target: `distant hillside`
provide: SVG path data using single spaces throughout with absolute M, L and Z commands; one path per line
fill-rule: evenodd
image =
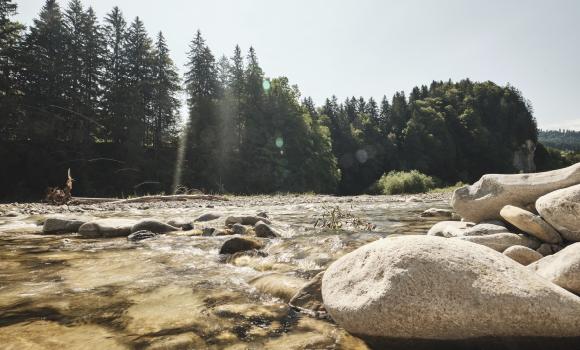
M 539 130 L 538 139 L 542 144 L 548 147 L 556 148 L 562 150 L 576 151 L 580 151 L 580 131 L 566 130 Z

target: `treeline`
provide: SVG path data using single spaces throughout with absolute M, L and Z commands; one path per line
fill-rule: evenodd
M 513 86 L 501 87 L 491 82 L 436 82 L 413 89 L 408 97 L 401 91 L 379 101 L 352 97 L 340 102 L 334 96 L 318 107 L 285 78 L 266 78 L 253 47 L 245 55 L 237 45 L 230 55 L 216 58 L 198 31 L 189 46 L 186 73 L 180 78 L 172 61 L 162 33 L 151 39 L 139 17 L 128 23 L 116 7 L 100 23 L 91 9 L 74 0 L 63 10 L 55 0 L 48 0 L 28 30 L 12 19 L 17 7 L 11 0 L 0 0 L 0 50 L 1 63 L 0 102 L 0 155 L 4 167 L 1 180 L 2 193 L 13 196 L 38 195 L 47 187 L 61 184 L 68 167 L 76 178 L 74 192 L 78 195 L 117 195 L 150 192 L 171 192 L 180 186 L 208 191 L 242 193 L 301 192 L 307 191 L 346 194 L 365 192 L 385 171 L 415 169 L 449 183 L 474 180 L 486 172 L 513 172 L 513 152 L 528 140 L 537 142 L 537 130 L 530 106 Z M 187 96 L 188 115 L 180 118 L 180 93 Z
M 539 130 L 539 134 L 538 137 L 540 142 L 545 146 L 567 151 L 580 151 L 580 131 L 568 130 Z

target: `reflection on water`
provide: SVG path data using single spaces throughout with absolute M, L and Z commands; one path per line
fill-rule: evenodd
M 289 288 L 312 277 L 339 257 L 362 245 L 390 234 L 423 234 L 434 222 L 418 218 L 418 213 L 431 206 L 446 207 L 444 202 L 418 203 L 384 203 L 372 199 L 340 205 L 377 225 L 375 232 L 325 231 L 313 228 L 314 217 L 322 212 L 324 203 L 286 204 L 282 201 L 261 202 L 260 209 L 267 211 L 284 237 L 272 240 L 265 249 L 269 256 L 243 256 L 226 265 L 218 256 L 220 244 L 228 237 L 199 237 L 171 234 L 133 244 L 122 238 L 95 240 L 81 239 L 75 235 L 40 235 L 37 224 L 43 218 L 35 217 L 2 218 L 0 225 L 0 344 L 2 349 L 302 349 L 366 349 L 366 345 L 329 321 L 313 319 L 290 310 L 285 301 L 271 295 L 284 296 L 287 291 L 265 293 L 275 285 Z M 166 220 L 176 217 L 193 218 L 205 212 L 202 208 L 137 210 L 93 213 L 97 216 L 155 217 Z M 211 210 L 225 215 L 247 213 L 242 207 L 229 204 Z M 274 280 L 260 285 L 249 281 L 270 271 Z

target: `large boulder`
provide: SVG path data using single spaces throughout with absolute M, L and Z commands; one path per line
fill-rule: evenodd
M 554 254 L 543 258 L 528 266 L 530 269 L 551 282 L 576 294 L 580 294 L 580 243 L 575 243 Z
M 453 238 L 470 242 L 486 246 L 495 250 L 501 252 L 512 246 L 518 245 L 527 247 L 533 249 L 539 248 L 540 242 L 534 239 L 524 235 L 505 232 L 506 233 L 498 233 L 481 236 L 464 236 Z
M 536 202 L 536 208 L 541 216 L 557 230 L 558 230 L 564 239 L 571 241 L 580 242 L 580 184 L 554 191 L 539 198 Z
M 107 218 L 103 219 L 99 219 L 85 223 L 79 227 L 79 234 L 85 237 L 94 238 L 120 237 L 127 236 L 131 233 L 131 229 L 136 222 L 136 220 L 119 218 Z
M 460 240 L 428 236 L 400 236 L 395 238 L 379 240 L 364 246 L 340 258 L 327 269 L 322 280 L 322 296 L 326 310 L 335 321 L 349 332 L 366 339 L 451 340 L 493 337 L 580 337 L 580 298 L 546 280 L 509 258 L 488 248 Z
M 451 202 L 455 211 L 466 220 L 476 222 L 493 219 L 500 219 L 500 210 L 506 205 L 512 205 L 522 208 L 527 208 L 535 203 L 538 198 L 553 191 L 580 183 L 580 162 L 569 167 L 557 170 L 532 174 L 511 174 L 507 175 L 491 174 L 485 175 L 473 185 L 461 187 L 454 192 Z
M 524 232 L 525 232 L 537 238 L 541 241 L 547 243 L 556 244 L 562 242 L 562 238 L 559 233 L 539 216 L 528 211 L 511 205 L 506 205 L 501 209 L 500 214 L 505 220 Z
M 47 218 L 43 226 L 43 233 L 47 234 L 66 233 L 76 233 L 79 229 L 86 221 L 82 220 L 61 218 L 53 217 L 55 218 Z

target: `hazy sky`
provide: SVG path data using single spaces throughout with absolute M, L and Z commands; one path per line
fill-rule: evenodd
M 255 47 L 263 69 L 269 77 L 284 75 L 306 95 L 312 96 L 317 104 L 323 103 L 325 98 L 335 94 L 341 99 L 351 95 L 380 98 L 385 94 L 390 97 L 399 89 L 408 93 L 414 85 L 428 84 L 433 80 L 457 80 L 467 77 L 477 81 L 491 80 L 502 85 L 508 82 L 521 90 L 532 103 L 540 128 L 580 128 L 580 113 L 577 105 L 580 99 L 580 0 L 525 1 L 503 0 L 469 1 L 465 0 L 383 1 L 364 0 L 348 1 L 297 0 L 287 1 L 261 0 L 170 0 L 158 1 L 128 0 L 84 0 L 83 4 L 92 6 L 101 19 L 115 4 L 120 7 L 128 21 L 139 15 L 152 35 L 161 29 L 165 34 L 177 66 L 183 71 L 188 45 L 196 30 L 200 29 L 217 58 L 223 54 L 231 56 L 234 46 L 238 43 L 245 52 L 251 45 Z M 15 0 L 19 5 L 19 20 L 30 25 L 45 0 Z M 61 7 L 65 7 L 68 1 L 60 0 Z

